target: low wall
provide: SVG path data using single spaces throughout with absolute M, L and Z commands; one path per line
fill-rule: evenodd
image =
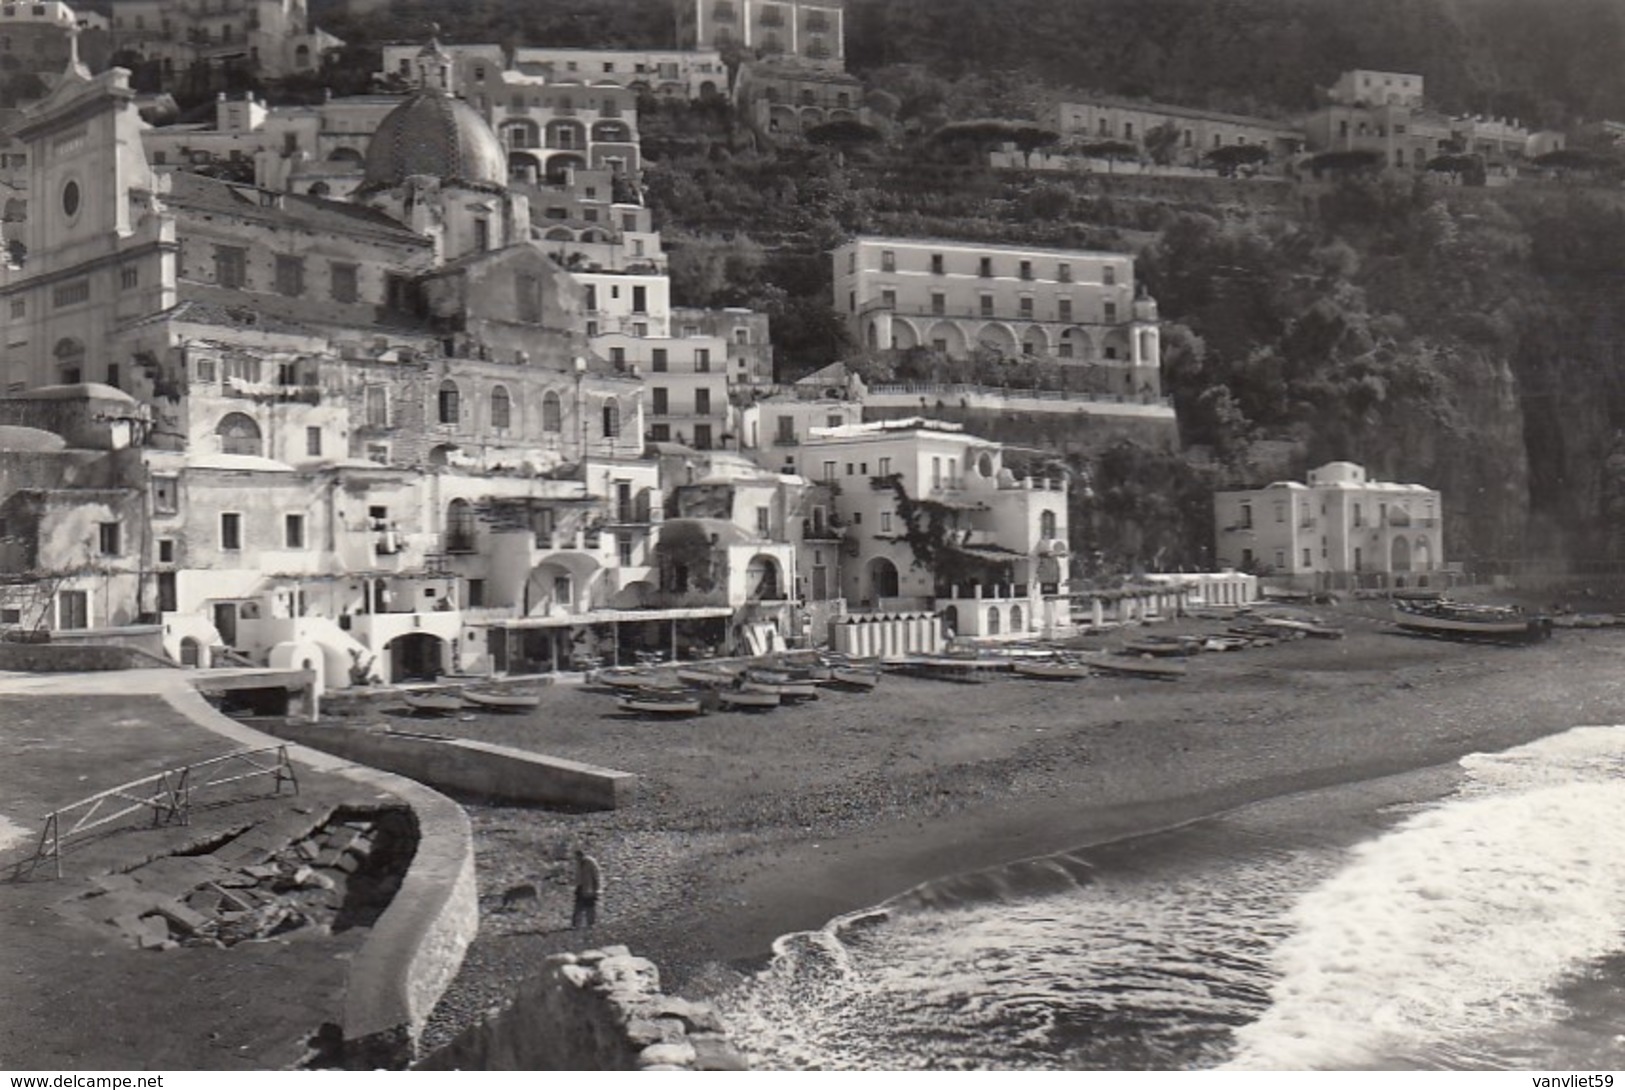
M 494 744 L 466 740 L 335 725 L 291 723 L 270 725 L 269 730 L 284 738 L 364 764 L 403 775 L 439 789 L 517 802 L 591 809 L 615 809 L 632 804 L 636 797 L 637 779 L 635 775 Z
M 480 923 L 471 825 L 464 809 L 447 797 L 402 776 L 349 764 L 331 755 L 300 746 L 289 753 L 300 764 L 357 781 L 374 794 L 384 792 L 408 804 L 417 827 L 417 848 L 402 884 L 350 966 L 342 1022 L 345 1065 L 356 1068 L 403 1067 L 416 1058 L 417 1043 L 427 1019 L 459 968 Z M 193 689 L 178 687 L 164 693 L 165 700 L 196 723 L 246 746 L 263 746 L 270 738 L 220 713 Z
M 166 660 L 157 659 L 139 647 L 83 643 L 52 643 L 41 644 L 0 643 L 0 671 L 43 673 L 100 672 L 150 668 L 157 665 L 174 665 Z
M 661 994 L 657 966 L 633 955 L 622 945 L 548 957 L 541 972 L 525 980 L 509 1003 L 488 1012 L 482 1022 L 418 1065 L 419 1070 L 744 1070 L 744 1061 L 728 1043 L 721 1022 L 709 1006 Z

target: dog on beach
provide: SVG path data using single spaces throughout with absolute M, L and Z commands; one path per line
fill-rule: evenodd
M 529 901 L 534 904 L 539 902 L 539 892 L 537 886 L 533 883 L 524 883 L 510 887 L 504 891 L 501 897 L 501 911 L 505 912 L 512 911 L 522 902 Z

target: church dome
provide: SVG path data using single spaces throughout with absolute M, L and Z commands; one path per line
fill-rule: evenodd
M 506 155 L 494 131 L 468 103 L 438 90 L 424 90 L 410 97 L 383 118 L 368 145 L 362 191 L 393 189 L 413 175 L 431 175 L 446 183 L 503 188 L 507 185 Z

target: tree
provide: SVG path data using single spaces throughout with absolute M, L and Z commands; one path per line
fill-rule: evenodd
M 1313 156 L 1307 163 L 1308 168 L 1318 177 L 1323 171 L 1335 173 L 1367 173 L 1380 169 L 1385 160 L 1381 152 L 1365 149 L 1348 150 L 1327 152 Z
M 1139 148 L 1135 144 L 1119 140 L 1104 140 L 1075 145 L 1072 150 L 1077 154 L 1091 158 L 1105 159 L 1108 164 L 1108 173 L 1112 173 L 1114 163 L 1119 160 L 1132 160 L 1138 158 Z
M 1427 161 L 1426 168 L 1429 172 L 1449 174 L 1453 181 L 1461 181 L 1465 178 L 1468 184 L 1482 184 L 1484 176 L 1484 168 L 1482 160 L 1475 155 L 1459 154 L 1443 154 Z
M 1166 121 L 1147 130 L 1144 136 L 1144 142 L 1147 152 L 1155 163 L 1161 166 L 1166 166 L 1172 163 L 1181 138 L 1181 130 L 1172 121 Z
M 813 126 L 805 132 L 805 138 L 811 143 L 835 148 L 843 156 L 852 154 L 864 146 L 880 143 L 883 137 L 880 131 L 872 126 L 852 118 L 842 118 Z
M 1248 167 L 1255 167 L 1270 160 L 1270 152 L 1265 146 L 1253 144 L 1237 144 L 1222 146 L 1209 151 L 1202 157 L 1224 177 L 1234 177 L 1238 171 Z

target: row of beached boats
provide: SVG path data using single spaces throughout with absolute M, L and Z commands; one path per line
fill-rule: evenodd
M 443 716 L 465 711 L 484 711 L 511 714 L 521 714 L 537 709 L 541 698 L 535 694 L 503 693 L 470 689 L 453 692 L 409 692 L 402 694 L 402 700 L 414 714 L 422 716 Z
M 716 711 L 766 712 L 785 705 L 817 700 L 824 689 L 867 694 L 877 686 L 881 675 L 877 660 L 855 660 L 825 655 L 789 656 L 743 664 L 694 664 L 670 672 L 641 669 L 602 670 L 590 680 L 596 687 L 617 697 L 620 710 L 639 715 L 681 717 Z

